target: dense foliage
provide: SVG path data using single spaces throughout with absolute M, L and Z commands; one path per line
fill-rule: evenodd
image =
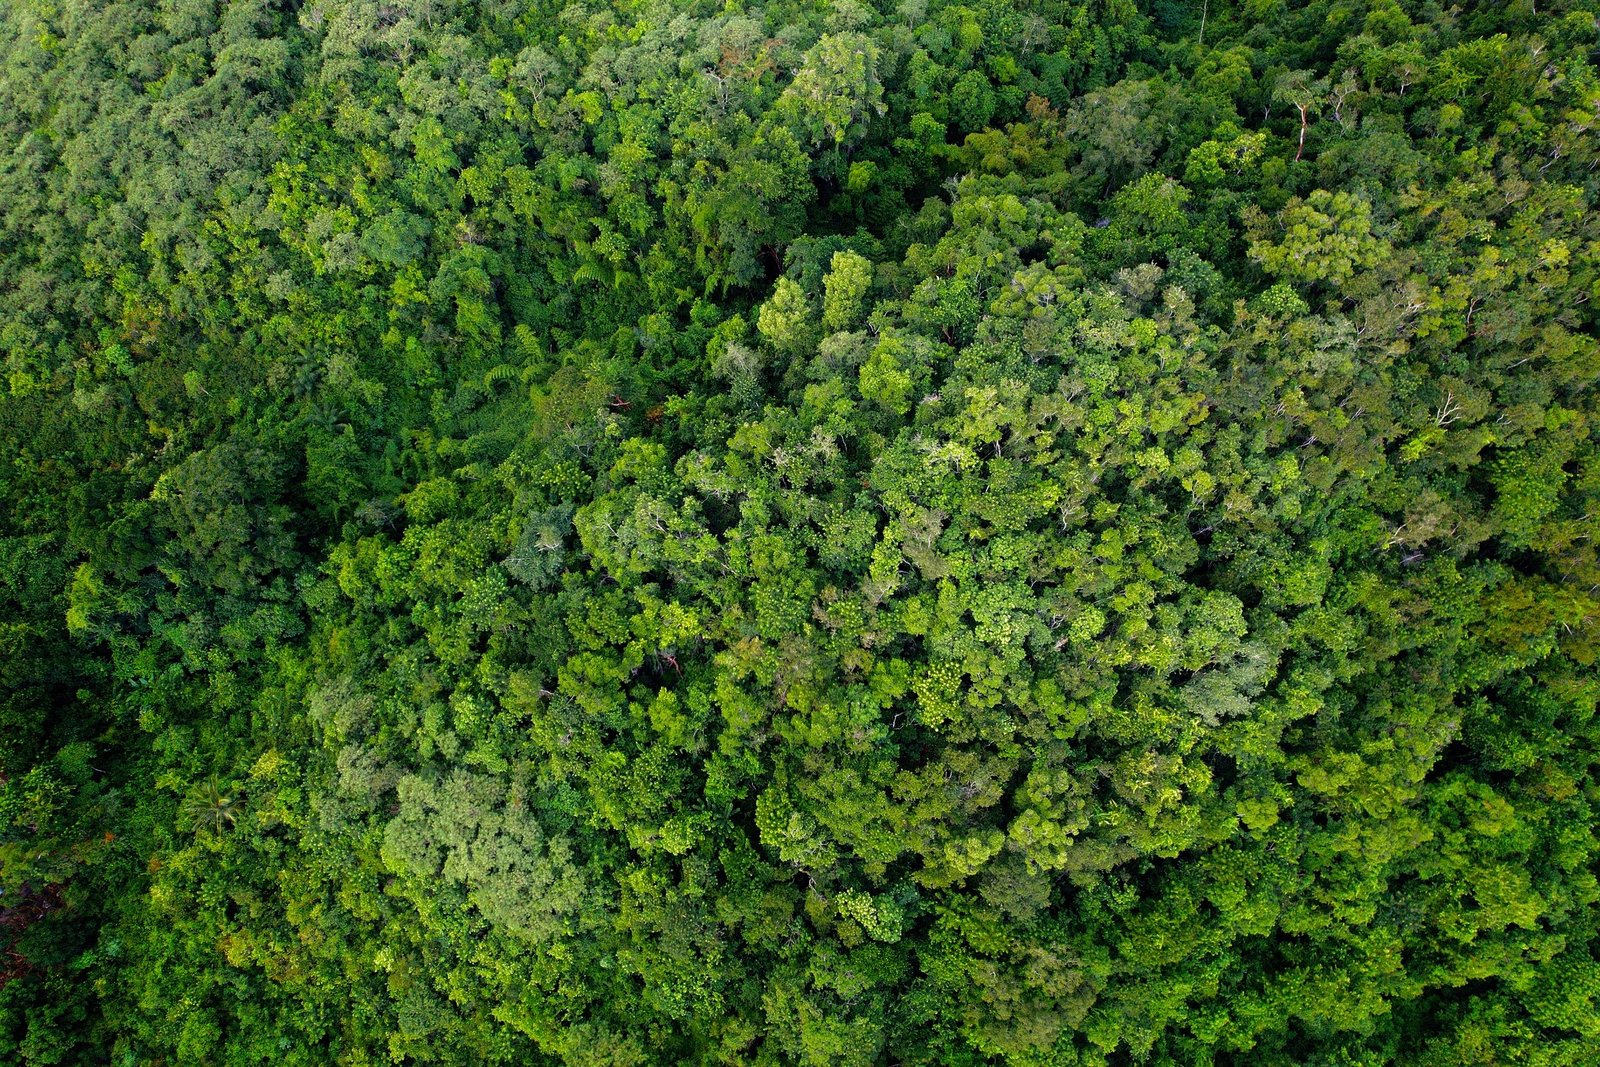
M 1598 0 L 771 0 L 8 0 L 0 26 L 0 1063 L 148 1064 L 1586 1065 L 1600 1047 L 1600 559 Z

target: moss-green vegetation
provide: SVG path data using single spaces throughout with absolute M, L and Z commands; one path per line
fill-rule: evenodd
M 707 2 L 692 0 L 11 0 L 0 15 L 0 1062 L 17 1065 L 821 1065 L 1586 1067 L 1600 1049 L 1600 677 L 1599 98 L 1597 0 L 970 0 Z

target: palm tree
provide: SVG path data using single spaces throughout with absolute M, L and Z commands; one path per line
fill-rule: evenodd
M 209 780 L 194 787 L 181 806 L 181 810 L 193 821 L 196 832 L 207 829 L 220 833 L 224 828 L 235 824 L 241 804 L 238 798 L 223 793 L 214 774 Z

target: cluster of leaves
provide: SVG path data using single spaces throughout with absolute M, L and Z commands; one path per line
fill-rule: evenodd
M 0 21 L 0 882 L 0 1060 L 52 1063 L 378 1064 L 1589 1064 L 1600 1041 L 1600 557 L 1600 340 L 1598 4 L 1313 0 L 746 3 L 456 0 L 16 0 Z

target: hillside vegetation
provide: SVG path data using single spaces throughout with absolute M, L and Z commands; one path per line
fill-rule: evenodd
M 772 0 L 7 0 L 0 27 L 0 1063 L 33 1065 L 903 1065 L 1043 1067 L 1594 1067 L 1600 1047 L 1600 398 L 1599 0 Z

